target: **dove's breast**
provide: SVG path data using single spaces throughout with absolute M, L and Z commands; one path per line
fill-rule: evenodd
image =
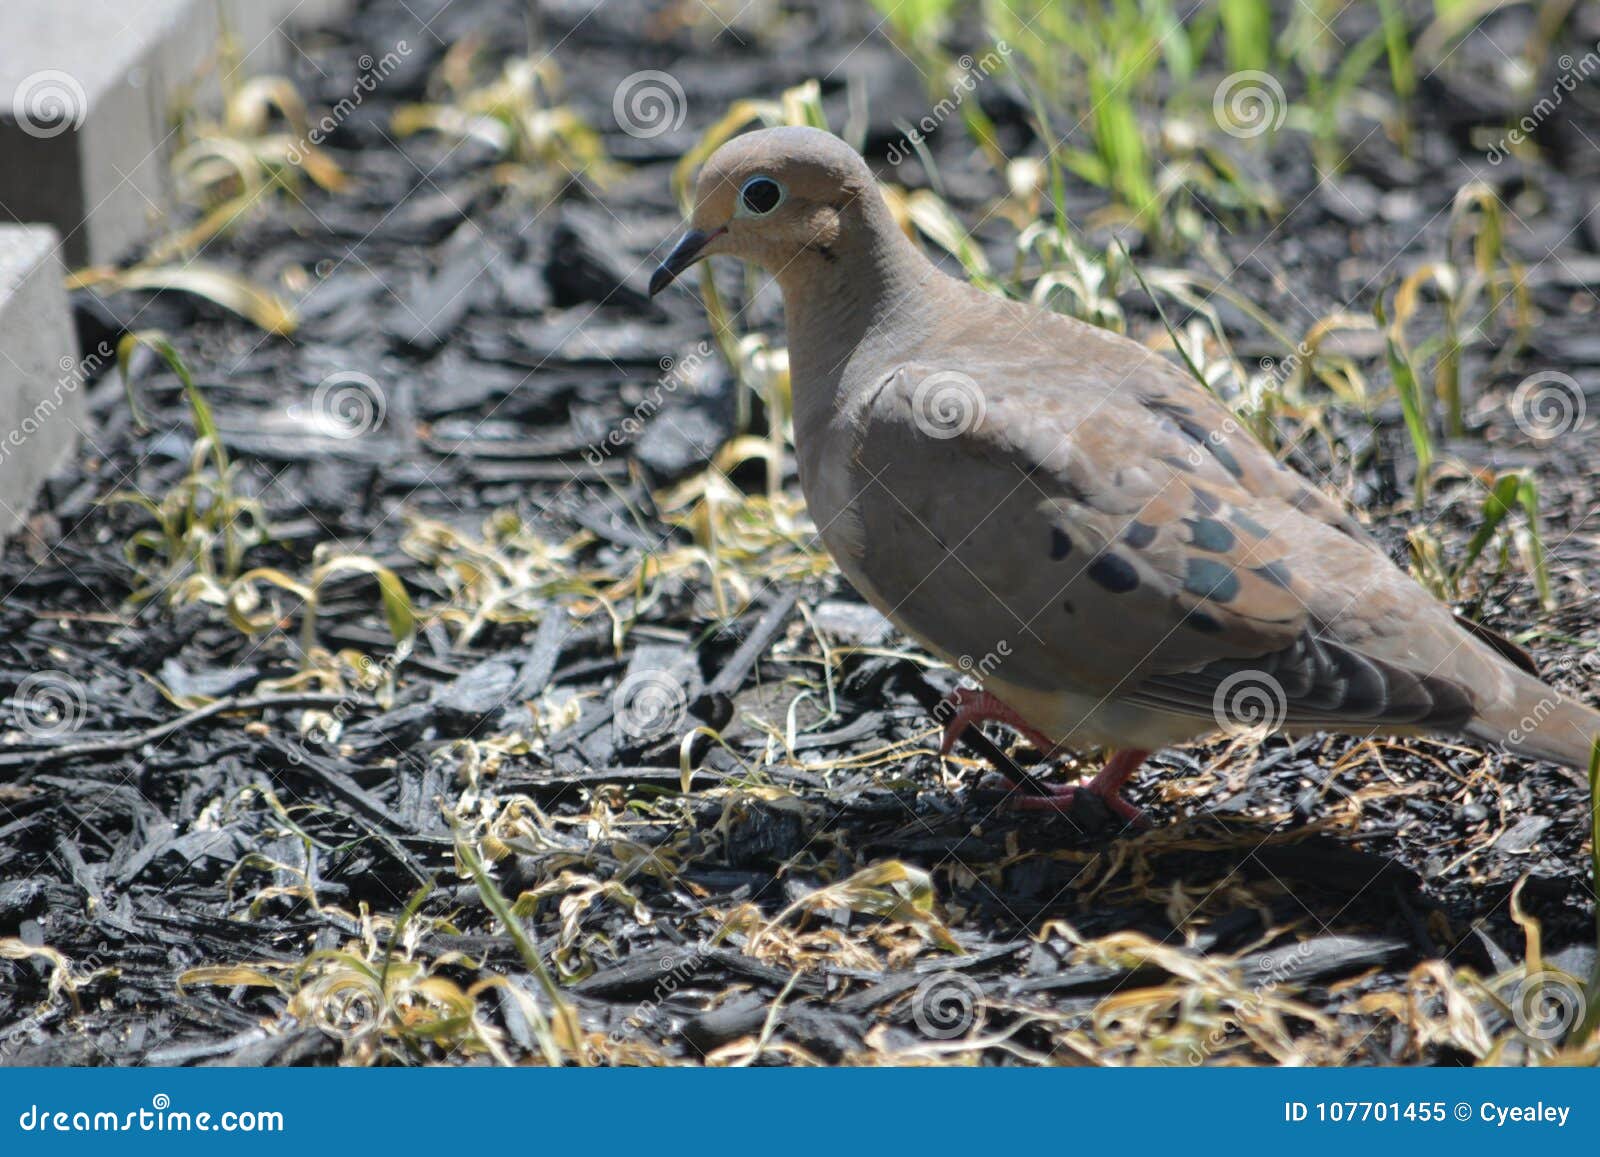
M 833 420 L 805 430 L 798 412 L 796 418 L 797 459 L 802 490 L 811 518 L 824 545 L 846 579 L 874 607 L 891 619 L 897 619 L 895 602 L 869 577 L 869 545 L 861 504 L 872 481 L 854 459 L 856 438 L 841 416 L 829 415 Z

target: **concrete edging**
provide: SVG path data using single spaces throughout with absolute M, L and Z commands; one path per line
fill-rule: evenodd
M 80 362 L 63 285 L 64 272 L 58 253 L 59 236 L 48 226 L 0 225 L 0 541 L 19 527 L 45 478 L 75 450 L 85 413 L 84 383 L 100 367 Z M 109 362 L 115 351 L 103 351 L 93 356 Z
M 169 165 L 177 138 L 172 129 L 175 107 L 190 98 L 213 105 L 219 96 L 215 77 L 196 83 L 215 57 L 225 23 L 239 45 L 242 72 L 258 74 L 283 68 L 290 48 L 281 29 L 334 17 L 349 0 L 6 0 L 0 10 L 0 180 L 0 222 L 49 223 L 61 232 L 68 266 L 111 262 L 156 230 L 173 205 Z
M 64 285 L 65 267 L 111 263 L 160 229 L 174 205 L 170 163 L 175 150 L 174 113 L 183 102 L 214 106 L 221 98 L 216 75 L 201 79 L 227 28 L 239 46 L 241 71 L 254 75 L 283 68 L 290 50 L 281 28 L 332 19 L 349 7 L 350 0 L 5 0 L 0 5 L 0 420 L 0 542 L 20 524 L 45 477 L 75 448 L 84 413 L 82 385 L 114 352 L 94 351 L 81 364 Z

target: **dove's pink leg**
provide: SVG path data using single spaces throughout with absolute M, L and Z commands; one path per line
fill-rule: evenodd
M 1143 824 L 1143 813 L 1121 796 L 1121 788 L 1149 755 L 1148 750 L 1122 749 L 1112 753 L 1099 773 L 1086 784 L 1054 788 L 1048 795 L 1019 794 L 1012 802 L 1020 810 L 1068 812 L 1077 793 L 1083 791 L 1098 797 L 1114 815 L 1130 823 Z M 967 726 L 993 720 L 1012 728 L 1020 733 L 1043 754 L 1049 755 L 1056 744 L 1023 719 L 1013 708 L 986 691 L 958 687 L 941 705 L 950 710 L 941 741 L 941 754 L 948 754 Z
M 1149 755 L 1148 751 L 1136 749 L 1121 749 L 1112 753 L 1099 773 L 1085 785 L 1056 788 L 1048 796 L 1019 795 L 1012 801 L 1019 810 L 1069 811 L 1073 800 L 1079 791 L 1098 796 L 1113 814 L 1130 823 L 1143 825 L 1143 813 L 1121 796 L 1121 788 Z
M 941 754 L 949 754 L 967 726 L 989 721 L 1000 722 L 1020 733 L 1043 754 L 1051 753 L 1055 744 L 1023 719 L 1014 709 L 986 691 L 964 688 L 958 688 L 941 703 L 941 708 L 948 708 L 951 714 L 945 723 L 940 748 Z

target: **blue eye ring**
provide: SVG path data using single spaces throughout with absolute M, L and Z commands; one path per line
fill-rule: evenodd
M 770 176 L 759 174 L 748 179 L 742 186 L 739 193 L 739 216 L 762 217 L 772 214 L 786 199 L 786 191 L 780 183 Z

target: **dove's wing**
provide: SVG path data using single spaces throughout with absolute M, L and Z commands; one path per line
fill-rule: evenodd
M 1242 672 L 1270 678 L 1281 691 L 1283 723 L 1290 725 L 1399 724 L 1425 729 L 1459 726 L 1473 715 L 1472 683 L 1461 676 L 1485 665 L 1480 646 L 1456 626 L 1449 612 L 1398 571 L 1339 507 L 1265 452 L 1229 411 L 1154 354 L 1109 381 L 1088 365 L 1040 382 L 1036 352 L 1024 347 L 1011 359 L 903 365 L 861 394 L 851 422 L 858 518 L 845 548 L 873 596 L 906 630 L 964 666 L 988 660 L 1005 682 L 1044 691 L 1063 688 L 1196 718 L 1215 716 L 1219 689 Z

